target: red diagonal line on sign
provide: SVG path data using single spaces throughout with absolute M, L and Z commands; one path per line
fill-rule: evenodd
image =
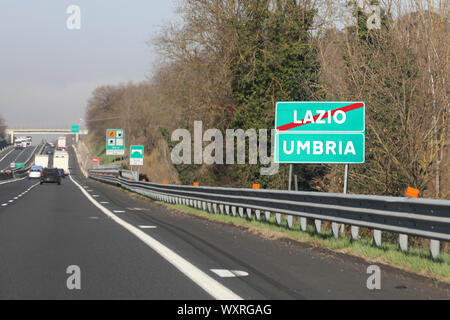
M 339 108 L 331 111 L 331 116 L 335 116 L 333 115 L 338 111 L 342 111 L 347 112 L 364 107 L 364 103 L 355 103 L 350 105 Z M 285 131 L 291 129 L 308 124 L 312 123 L 311 122 L 305 123 L 303 123 L 305 119 L 301 119 L 301 123 L 294 123 L 294 122 L 284 125 L 277 127 L 277 130 L 281 131 Z M 319 118 L 320 114 L 313 116 L 314 122 Z M 326 112 L 322 119 L 324 119 L 328 118 L 329 114 L 330 113 Z

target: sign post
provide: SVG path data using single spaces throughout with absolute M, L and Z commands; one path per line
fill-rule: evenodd
M 140 165 L 141 166 L 143 166 L 144 162 L 144 146 L 140 145 L 133 145 L 131 146 L 130 147 L 130 166 L 138 166 L 137 173 L 137 180 L 139 180 Z
M 106 132 L 106 154 L 109 155 L 124 155 L 125 153 L 125 131 L 122 129 L 107 129 Z

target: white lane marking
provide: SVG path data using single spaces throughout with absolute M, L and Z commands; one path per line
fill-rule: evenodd
M 19 198 L 17 197 L 12 198 L 15 200 L 16 200 Z
M 154 226 L 146 226 L 143 225 L 139 226 L 139 228 L 144 229 L 155 229 L 158 227 Z
M 9 204 L 5 203 L 1 205 L 4 207 L 8 205 Z
M 27 178 L 25 177 L 23 178 L 17 179 L 9 181 L 3 182 L 0 183 L 0 185 L 11 183 L 21 181 Z
M 93 195 L 93 197 L 101 197 L 98 195 Z
M 155 251 L 200 287 L 214 298 L 220 300 L 242 300 L 242 298 L 195 266 L 185 259 L 173 251 L 141 230 L 119 218 L 106 208 L 101 205 L 93 198 L 70 176 L 69 177 L 74 183 L 88 199 L 92 203 L 106 215 L 123 227 L 142 241 Z
M 15 201 L 14 200 L 10 200 L 7 202 L 11 203 Z
M 104 201 L 99 203 L 103 204 L 109 204 L 109 202 L 108 202 L 107 202 Z
M 117 213 L 124 213 L 127 211 L 119 210 L 115 210 L 112 212 Z
M 218 275 L 219 277 L 223 278 L 238 277 L 242 277 L 250 275 L 246 272 L 237 270 L 217 269 L 210 269 L 210 271 L 211 271 Z

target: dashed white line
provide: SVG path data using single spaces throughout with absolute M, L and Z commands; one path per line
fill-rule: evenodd
M 117 210 L 112 211 L 115 213 L 124 213 L 127 211 Z
M 156 226 L 147 226 L 141 225 L 143 226 L 139 226 L 139 228 L 144 229 L 155 229 L 158 227 Z
M 250 275 L 246 272 L 237 270 L 217 269 L 211 269 L 209 270 L 213 272 L 216 274 L 220 277 L 222 278 L 241 277 L 247 276 Z
M 4 207 L 5 207 L 9 204 L 5 203 L 1 205 L 3 206 Z

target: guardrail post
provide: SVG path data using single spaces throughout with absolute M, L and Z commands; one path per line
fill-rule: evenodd
M 270 219 L 271 213 L 269 211 L 265 211 L 265 219 L 266 221 L 270 221 Z
M 399 244 L 400 250 L 404 252 L 408 251 L 408 236 L 404 234 L 399 234 Z
M 358 240 L 359 238 L 359 227 L 357 226 L 351 226 L 351 239 L 354 240 Z
M 380 230 L 375 230 L 377 229 L 373 230 L 373 244 L 378 247 L 381 247 L 382 241 L 382 231 Z
M 247 210 L 247 217 L 250 221 L 252 218 L 252 209 L 251 208 L 247 208 L 246 212 Z
M 244 209 L 243 207 L 239 207 L 238 211 L 239 213 L 239 215 L 242 219 L 243 215 L 243 210 L 244 212 L 243 208 Z
M 236 216 L 236 207 L 234 206 L 231 207 L 232 216 Z
M 260 215 L 261 211 L 259 210 L 255 210 L 255 216 L 257 221 L 260 221 Z
M 217 214 L 217 204 L 215 203 L 213 203 L 213 210 L 214 214 Z
M 291 215 L 287 215 L 287 226 L 290 230 L 293 226 L 293 216 Z
M 275 214 L 276 222 L 278 225 L 281 225 L 281 214 L 279 213 L 277 213 Z
M 229 205 L 225 205 L 225 211 L 228 216 L 230 213 L 230 206 Z
M 440 253 L 440 242 L 441 241 L 437 240 L 430 239 L 430 253 L 433 259 L 437 259 Z
M 207 204 L 207 210 L 210 214 L 212 212 L 211 208 L 211 204 L 209 201 Z
M 314 220 L 315 228 L 315 229 L 317 233 L 321 233 L 322 221 L 318 219 L 316 219 Z
M 224 205 L 222 204 L 219 205 L 220 214 L 224 214 Z
M 339 225 L 338 223 L 332 222 L 332 231 L 333 235 L 336 240 L 339 238 Z
M 300 230 L 304 232 L 308 231 L 307 230 L 307 218 L 303 217 L 300 217 Z
M 197 200 L 196 203 L 196 207 L 197 209 L 202 210 L 202 202 L 199 200 Z M 194 206 L 195 204 L 195 199 L 194 201 Z
M 202 202 L 202 207 L 203 211 L 206 211 L 207 208 L 206 203 L 207 202 Z

